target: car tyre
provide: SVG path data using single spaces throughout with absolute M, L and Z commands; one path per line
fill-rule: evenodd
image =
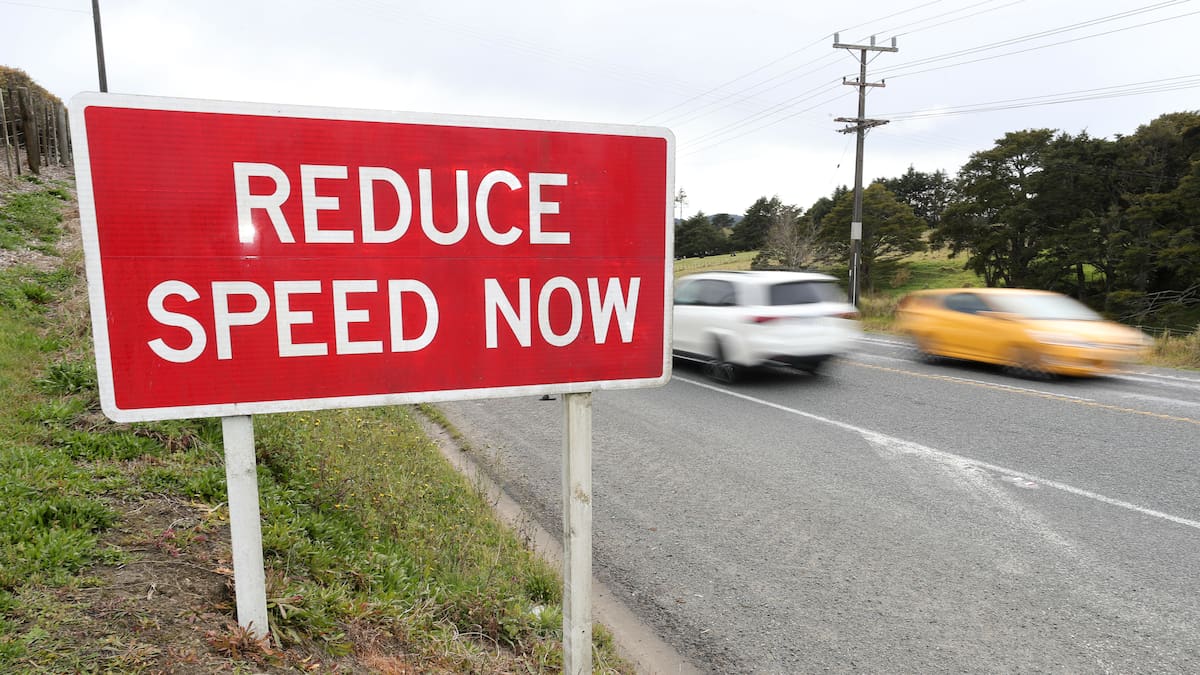
M 710 379 L 723 384 L 731 384 L 736 380 L 739 374 L 739 369 L 735 364 L 728 362 L 725 358 L 725 351 L 722 342 L 719 338 L 714 338 L 714 345 L 713 358 L 705 364 L 705 373 Z
M 1008 349 L 1008 363 L 1007 370 L 1013 375 L 1027 379 L 1040 380 L 1050 379 L 1051 373 L 1042 365 L 1040 356 L 1034 350 L 1022 345 L 1014 345 Z
M 943 359 L 932 351 L 932 340 L 927 336 L 914 335 L 911 348 L 914 360 L 927 364 L 937 364 Z

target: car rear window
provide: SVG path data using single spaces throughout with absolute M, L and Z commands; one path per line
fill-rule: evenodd
M 798 281 L 772 285 L 769 290 L 768 299 L 768 304 L 773 306 L 786 305 L 808 304 L 822 302 L 844 302 L 846 296 L 835 281 Z

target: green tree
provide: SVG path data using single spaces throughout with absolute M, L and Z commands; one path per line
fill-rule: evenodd
M 1116 272 L 1120 276 L 1113 289 L 1126 297 L 1167 290 L 1171 283 L 1160 267 L 1162 259 L 1160 251 L 1170 237 L 1170 224 L 1160 220 L 1163 215 L 1162 200 L 1152 196 L 1173 192 L 1192 169 L 1192 160 L 1200 149 L 1200 112 L 1182 112 L 1163 115 L 1137 129 L 1133 135 L 1119 138 L 1121 187 L 1123 202 L 1122 226 L 1113 237 Z
M 1165 193 L 1171 191 L 1190 170 L 1191 159 L 1200 147 L 1200 112 L 1193 111 L 1163 114 L 1146 125 L 1139 126 L 1133 135 L 1119 136 L 1117 140 L 1123 150 L 1123 174 L 1122 189 L 1125 193 L 1133 195 L 1153 193 Z
M 1094 138 L 1083 132 L 1076 136 L 1061 133 L 1052 140 L 1042 155 L 1041 169 L 1030 180 L 1033 190 L 1033 209 L 1044 223 L 1039 255 L 1031 264 L 1031 283 L 1039 287 L 1069 292 L 1084 301 L 1092 294 L 1106 296 L 1111 290 L 1115 275 L 1114 236 L 1122 221 L 1120 214 L 1120 175 L 1118 171 L 1119 148 L 1114 141 Z
M 734 226 L 730 240 L 734 250 L 741 250 L 746 251 L 760 249 L 764 246 L 772 223 L 776 221 L 780 212 L 784 207 L 777 196 L 771 198 L 761 197 L 747 210 L 742 220 Z
M 728 237 L 730 233 L 735 226 L 737 221 L 733 215 L 726 213 L 718 213 L 710 217 L 711 222 L 716 228 L 724 233 Z
M 1033 264 L 1040 252 L 1045 223 L 1033 205 L 1044 155 L 1055 134 L 1049 128 L 1007 133 L 992 149 L 974 153 L 959 172 L 957 197 L 947 208 L 931 240 L 936 245 L 950 245 L 952 256 L 962 252 L 968 253 L 966 266 L 983 276 L 988 286 L 1002 285 L 1016 287 L 1032 284 Z
M 724 232 L 713 223 L 711 219 L 701 211 L 693 216 L 679 223 L 675 229 L 675 256 L 689 257 L 718 254 L 729 250 L 729 244 Z
M 809 208 L 806 214 L 813 222 L 816 227 L 820 228 L 824 218 L 833 208 L 836 203 L 845 195 L 850 193 L 850 189 L 845 186 L 838 186 L 834 191 L 830 197 L 821 197 Z
M 954 184 L 944 171 L 939 170 L 932 173 L 921 172 L 910 166 L 904 174 L 896 178 L 880 179 L 874 182 L 882 184 L 895 195 L 898 200 L 909 205 L 916 216 L 924 221 L 930 229 L 936 228 L 940 222 L 941 215 L 951 200 L 954 192 Z
M 1173 312 L 1179 308 L 1158 307 L 1163 299 L 1169 299 L 1172 304 L 1200 304 L 1200 156 L 1191 162 L 1191 170 L 1171 192 L 1142 195 L 1129 210 L 1129 220 L 1148 233 L 1148 267 L 1153 273 L 1154 286 L 1134 289 L 1139 292 L 1137 304 L 1147 313 Z
M 911 207 L 901 202 L 881 183 L 875 183 L 863 190 L 861 262 L 861 286 L 869 292 L 874 290 L 876 279 L 887 273 L 901 258 L 926 249 L 923 237 L 926 227 L 924 222 L 914 214 Z M 848 191 L 840 196 L 832 208 L 820 221 L 819 240 L 824 260 L 842 262 L 849 259 L 851 225 L 853 210 L 853 193 Z

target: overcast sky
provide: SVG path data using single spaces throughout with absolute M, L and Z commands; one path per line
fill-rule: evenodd
M 787 0 L 561 0 L 557 2 L 474 0 L 100 0 L 109 92 L 116 93 L 669 127 L 677 138 L 676 188 L 687 192 L 686 213 L 742 213 L 761 195 L 804 207 L 854 180 L 854 139 L 834 118 L 856 116 L 857 89 L 841 82 L 858 77 L 858 53 L 833 48 L 835 32 L 844 43 L 890 45 L 894 36 L 899 52 L 872 52 L 867 79 L 887 86 L 868 90 L 867 117 L 893 120 L 867 134 L 865 180 L 899 175 L 908 168 L 954 174 L 973 152 L 985 150 L 1008 131 L 1045 127 L 1101 137 L 1128 134 L 1163 113 L 1200 109 L 1200 64 L 1194 44 L 1200 32 L 1200 0 L 861 0 L 852 3 Z M 0 64 L 21 69 L 62 100 L 99 87 L 89 0 L 0 0 Z

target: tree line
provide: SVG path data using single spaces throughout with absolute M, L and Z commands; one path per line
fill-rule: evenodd
M 1043 288 L 1069 294 L 1108 314 L 1139 323 L 1167 325 L 1194 319 L 1200 306 L 1200 111 L 1166 113 L 1128 135 L 1108 139 L 1047 129 L 1009 132 L 989 149 L 973 153 L 954 178 L 941 171 L 926 173 L 911 168 L 899 177 L 877 179 L 863 190 L 861 283 L 868 294 L 894 274 L 902 258 L 929 248 L 946 249 L 991 286 Z M 777 197 L 758 199 L 739 221 L 726 213 L 711 217 L 701 213 L 675 224 L 676 255 L 684 256 L 757 249 L 756 267 L 845 269 L 849 255 L 853 191 L 841 186 L 806 209 L 782 203 Z

